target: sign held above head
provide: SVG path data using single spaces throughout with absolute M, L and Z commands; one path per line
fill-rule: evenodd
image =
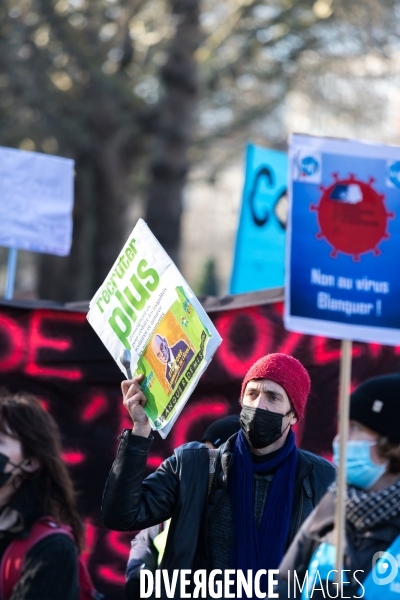
M 104 282 L 91 301 L 88 320 L 128 379 L 142 376 L 141 388 L 146 398 L 144 409 L 152 427 L 164 438 L 168 434 L 222 340 L 214 326 L 183 277 L 141 218 L 132 232 Z
M 397 299 L 400 292 L 400 277 L 392 259 L 400 253 L 400 219 L 398 215 L 400 205 L 399 148 L 333 139 L 293 135 L 290 141 L 289 162 L 289 214 L 286 261 L 285 311 L 284 320 L 286 329 L 309 334 L 324 335 L 342 340 L 339 395 L 339 415 L 340 455 L 335 506 L 335 569 L 338 574 L 343 567 L 345 532 L 346 451 L 349 423 L 349 396 L 351 381 L 352 340 L 398 345 L 400 333 L 400 307 Z M 379 405 L 375 403 L 375 410 L 380 411 Z
M 287 157 L 285 153 L 251 144 L 248 144 L 246 154 L 245 179 L 239 225 L 237 235 L 235 253 L 230 288 L 230 293 L 235 294 L 283 286 L 284 280 L 284 265 L 287 207 Z
M 289 211 L 286 269 L 285 327 L 290 330 L 336 338 L 395 345 L 399 344 L 400 328 L 400 277 L 392 259 L 400 254 L 400 181 L 397 169 L 400 150 L 394 147 L 351 141 L 293 135 L 290 141 L 289 168 Z

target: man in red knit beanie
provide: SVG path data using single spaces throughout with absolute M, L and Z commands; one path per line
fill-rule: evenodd
M 303 416 L 310 388 L 310 378 L 305 368 L 298 360 L 291 356 L 279 353 L 273 353 L 260 358 L 248 371 L 242 383 L 240 403 L 242 407 L 240 419 L 242 429 L 252 452 L 257 455 L 266 455 L 277 450 L 285 444 L 290 428 Z
M 310 387 L 310 378 L 304 366 L 293 357 L 283 354 L 270 354 L 261 358 L 250 368 L 243 381 L 241 395 L 240 431 L 232 436 L 217 450 L 209 450 L 202 444 L 194 442 L 181 446 L 153 473 L 142 481 L 152 440 L 148 419 L 143 409 L 146 399 L 139 385 L 140 378 L 122 383 L 124 403 L 133 421 L 133 429 L 123 431 L 116 460 L 108 478 L 103 498 L 102 517 L 106 526 L 117 531 L 142 529 L 171 518 L 167 541 L 160 568 L 168 571 L 171 579 L 174 569 L 205 569 L 209 572 L 233 570 L 244 573 L 277 569 L 285 552 L 299 528 L 325 493 L 334 479 L 334 467 L 327 461 L 308 452 L 297 449 L 292 426 L 303 416 Z M 254 592 L 250 597 L 264 597 L 267 590 L 267 576 L 254 581 Z M 226 597 L 223 574 L 216 597 Z M 170 597 L 163 588 L 161 598 Z M 234 597 L 247 597 L 237 592 Z

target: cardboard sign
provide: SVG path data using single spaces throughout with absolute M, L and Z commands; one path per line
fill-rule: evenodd
M 153 429 L 158 430 L 162 437 L 166 436 L 195 388 L 200 377 L 207 367 L 216 349 L 222 341 L 217 331 L 185 280 L 145 223 L 140 219 L 103 284 L 92 299 L 87 319 L 105 345 L 124 374 L 128 377 L 144 374 L 141 386 L 148 400 L 145 409 Z
M 289 221 L 288 225 L 285 316 L 285 327 L 290 330 L 342 339 L 349 339 L 395 345 L 400 344 L 400 273 L 398 267 L 400 252 L 400 149 L 382 145 L 294 135 L 290 143 Z
M 74 161 L 72 160 L 44 154 L 0 147 L 0 246 L 8 247 L 64 256 L 69 254 L 72 240 L 72 218 Z
M 241 212 L 236 244 L 235 255 L 230 288 L 230 293 L 240 293 L 282 286 L 284 282 L 284 266 L 286 227 L 287 197 L 286 193 L 287 179 L 287 154 L 249 144 L 247 148 L 246 163 L 246 173 Z

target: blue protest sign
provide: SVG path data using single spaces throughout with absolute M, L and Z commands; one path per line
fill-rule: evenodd
M 398 267 L 400 252 L 400 148 L 364 143 L 294 135 L 290 144 L 289 165 L 290 169 L 285 312 L 285 325 L 288 329 L 306 333 L 324 335 L 341 339 L 350 339 L 396 345 L 400 343 L 400 273 Z
M 284 282 L 284 265 L 286 217 L 287 155 L 281 152 L 249 144 L 247 148 L 246 161 L 246 172 L 242 203 L 230 289 L 230 293 L 240 293 L 281 286 Z

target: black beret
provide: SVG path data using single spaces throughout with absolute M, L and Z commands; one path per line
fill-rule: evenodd
M 400 374 L 392 374 L 373 378 L 365 381 L 351 394 L 350 401 L 350 419 L 355 420 L 383 436 L 387 437 L 390 441 L 400 444 Z
M 201 442 L 208 441 L 218 448 L 222 444 L 226 442 L 229 437 L 238 432 L 240 428 L 239 417 L 238 415 L 231 415 L 213 422 L 206 430 L 202 438 Z

